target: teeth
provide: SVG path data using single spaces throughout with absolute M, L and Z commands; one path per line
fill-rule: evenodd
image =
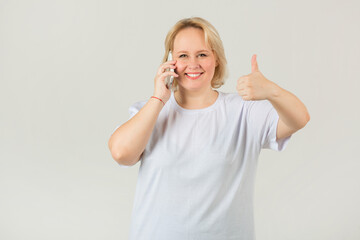
M 191 77 L 196 77 L 202 74 L 186 74 Z

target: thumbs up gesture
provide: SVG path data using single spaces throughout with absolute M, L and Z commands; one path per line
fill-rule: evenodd
M 240 96 L 245 100 L 262 100 L 269 99 L 274 90 L 276 84 L 265 78 L 259 70 L 256 58 L 257 57 L 254 53 L 251 60 L 251 73 L 247 75 L 240 77 L 237 82 L 237 91 Z

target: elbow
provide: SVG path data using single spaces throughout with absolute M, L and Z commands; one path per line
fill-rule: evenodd
M 108 147 L 110 151 L 112 157 L 118 164 L 125 165 L 123 162 L 123 156 L 122 151 L 117 148 L 115 149 L 113 146 L 111 139 L 108 142 Z
M 305 113 L 307 114 L 305 114 L 303 119 L 302 122 L 298 128 L 299 129 L 301 129 L 305 127 L 310 120 L 310 116 L 308 112 Z
M 305 107 L 305 116 L 306 122 L 307 124 L 310 120 L 310 115 L 307 109 Z
M 302 118 L 303 119 L 298 119 L 297 124 L 292 127 L 293 130 L 291 131 L 294 133 L 299 130 L 305 127 L 310 120 L 310 116 L 307 112 Z
M 305 122 L 304 127 L 310 120 L 310 116 L 308 112 L 307 111 L 305 118 Z
M 122 160 L 121 153 L 119 152 L 111 151 L 111 155 L 114 160 L 118 163 L 121 164 L 123 164 L 121 160 Z
M 126 151 L 122 149 L 118 149 L 118 147 L 115 151 L 114 147 L 113 149 L 109 143 L 109 147 L 111 154 L 112 157 L 118 164 L 126 166 L 133 166 L 136 162 L 135 163 L 131 161 L 127 160 L 129 159 L 129 155 L 125 153 L 127 152 Z
M 121 165 L 128 166 L 133 166 L 134 164 L 134 163 L 127 161 L 122 151 L 111 151 L 112 158 L 119 164 Z

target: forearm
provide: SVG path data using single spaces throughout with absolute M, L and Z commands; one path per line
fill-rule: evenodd
M 273 83 L 270 97 L 268 99 L 274 107 L 283 123 L 289 128 L 295 131 L 300 129 L 304 127 L 310 119 L 310 116 L 305 105 L 292 93 L 284 89 Z
M 163 106 L 163 103 L 157 99 L 150 98 L 148 102 L 139 110 L 139 112 L 128 121 L 118 128 L 112 135 L 109 141 L 109 148 L 113 157 L 118 163 L 128 165 L 134 165 L 144 150 L 148 142 L 154 127 L 159 114 Z

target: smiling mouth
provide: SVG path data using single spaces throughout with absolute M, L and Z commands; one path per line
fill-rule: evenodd
M 193 80 L 195 80 L 199 78 L 203 73 L 185 73 L 185 76 L 190 79 Z

